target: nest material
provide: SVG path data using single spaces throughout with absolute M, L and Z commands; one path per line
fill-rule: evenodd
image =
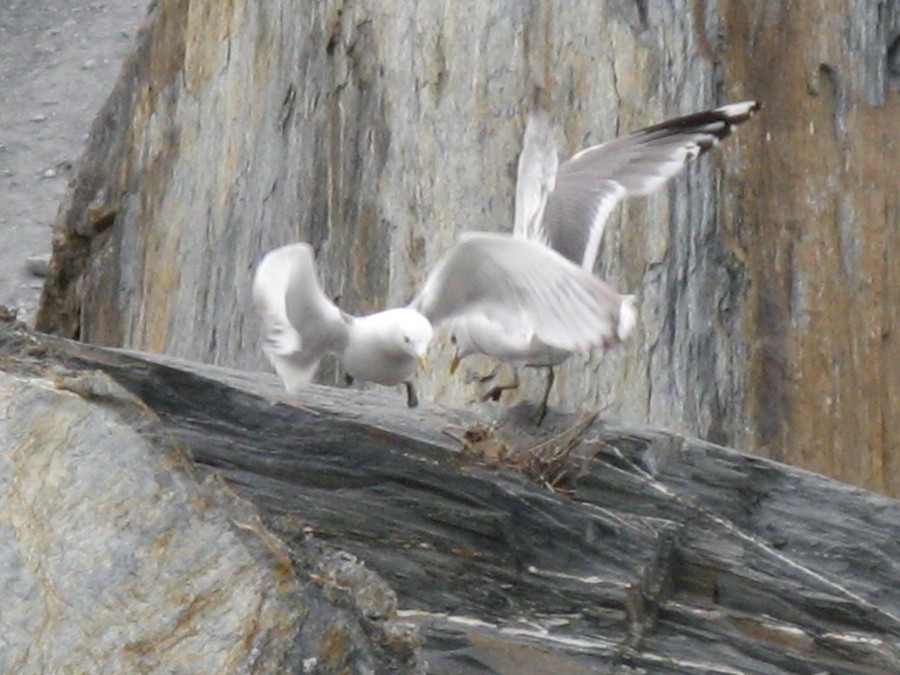
M 518 450 L 512 448 L 500 438 L 493 427 L 478 423 L 472 425 L 458 436 L 445 429 L 444 433 L 463 444 L 462 453 L 467 456 L 473 457 L 490 466 L 511 468 L 521 472 L 539 484 L 554 492 L 569 495 L 574 494 L 577 469 L 569 460 L 572 451 L 580 444 L 585 430 L 591 426 L 596 419 L 598 413 L 588 413 L 581 416 L 575 424 L 558 434 L 537 444 Z

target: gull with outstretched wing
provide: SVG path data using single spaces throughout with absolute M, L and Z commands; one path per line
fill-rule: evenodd
M 558 159 L 549 118 L 545 112 L 534 113 L 527 122 L 518 167 L 513 235 L 516 239 L 538 243 L 588 272 L 592 272 L 601 244 L 606 222 L 613 208 L 625 197 L 651 194 L 685 168 L 687 164 L 715 146 L 761 107 L 757 101 L 744 101 L 666 121 L 621 138 L 584 149 L 562 163 Z M 450 372 L 469 354 L 483 353 L 510 364 L 515 378 L 511 384 L 493 387 L 484 397 L 497 399 L 502 390 L 518 387 L 518 366 L 548 366 L 548 380 L 537 417 L 542 420 L 554 378 L 553 366 L 561 363 L 573 353 L 587 350 L 554 346 L 528 330 L 511 328 L 514 324 L 483 311 L 456 315 L 451 330 L 451 340 L 456 348 Z M 636 315 L 634 296 L 617 296 L 619 300 L 618 315 L 626 320 L 627 330 L 616 331 L 617 338 L 603 343 L 605 349 L 631 333 Z
M 407 403 L 411 408 L 419 403 L 411 379 L 418 365 L 426 365 L 426 351 L 432 336 L 431 323 L 419 313 L 407 308 L 397 308 L 358 317 L 341 312 L 322 290 L 317 277 L 313 249 L 307 243 L 297 243 L 278 248 L 266 254 L 258 266 L 253 279 L 253 299 L 263 322 L 263 352 L 289 392 L 297 393 L 310 383 L 321 360 L 328 354 L 336 354 L 351 377 L 384 385 L 404 384 L 407 391 Z

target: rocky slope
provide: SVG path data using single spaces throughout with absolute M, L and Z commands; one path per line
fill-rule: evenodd
M 125 353 L 35 335 L 4 322 L 0 326 L 0 460 L 2 556 L 4 666 L 44 664 L 45 669 L 170 672 L 186 662 L 210 672 L 413 672 L 426 664 L 433 673 L 887 673 L 900 670 L 900 503 L 783 465 L 699 441 L 599 419 L 553 416 L 537 436 L 521 409 L 505 420 L 434 406 L 408 411 L 399 396 L 313 387 L 298 400 L 287 399 L 271 378 L 146 354 Z
M 0 304 L 16 310 L 21 320 L 34 323 L 51 249 L 51 237 L 59 206 L 83 149 L 90 125 L 114 85 L 124 56 L 131 50 L 137 26 L 146 13 L 147 3 L 142 0 L 111 0 L 101 3 L 85 0 L 0 0 L 0 201 Z

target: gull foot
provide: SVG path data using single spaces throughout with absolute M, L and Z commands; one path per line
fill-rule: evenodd
M 505 384 L 497 385 L 488 390 L 481 398 L 482 402 L 485 402 L 489 400 L 498 401 L 504 391 L 513 390 L 520 387 L 520 380 L 517 372 L 514 372 L 514 378 L 512 382 Z
M 505 386 L 495 386 L 482 395 L 481 400 L 483 402 L 490 400 L 497 402 L 500 398 L 503 392 L 511 387 Z
M 496 378 L 499 372 L 499 368 L 494 368 L 492 371 L 484 375 L 476 375 L 475 378 L 478 383 L 484 385 Z

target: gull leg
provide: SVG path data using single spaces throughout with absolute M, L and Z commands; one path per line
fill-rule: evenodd
M 481 384 L 485 384 L 495 378 L 499 372 L 502 366 L 498 365 L 489 373 L 485 375 L 480 375 L 476 377 L 477 381 Z
M 417 407 L 419 403 L 418 399 L 413 383 L 409 381 L 404 381 L 404 385 L 406 389 L 407 395 L 407 407 L 412 408 Z
M 509 383 L 495 386 L 486 392 L 481 398 L 482 402 L 486 402 L 488 400 L 499 401 L 500 397 L 504 391 L 511 390 L 519 388 L 520 384 L 519 374 L 517 369 L 513 369 L 513 381 Z
M 547 412 L 547 402 L 555 380 L 555 370 L 553 366 L 547 366 L 547 382 L 541 401 L 533 419 L 536 425 L 540 426 Z

